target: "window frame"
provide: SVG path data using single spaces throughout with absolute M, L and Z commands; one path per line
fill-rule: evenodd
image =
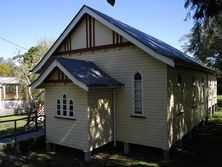
M 74 117 L 74 104 L 72 99 L 70 99 L 69 102 L 69 115 L 68 113 L 69 117 L 73 117 Z M 71 116 L 70 112 L 71 114 L 71 106 L 72 108 L 72 113 L 73 115 Z M 72 101 L 72 106 L 71 104 Z
M 63 94 L 62 101 L 62 115 L 66 117 L 67 115 L 67 98 L 66 94 Z M 64 102 L 65 100 L 65 104 Z M 65 110 L 64 108 L 65 106 Z M 65 96 L 65 97 L 64 98 L 64 96 Z M 64 113 L 65 113 L 65 114 L 64 115 Z
M 205 103 L 205 81 L 204 77 L 202 77 L 201 82 L 201 102 L 202 104 Z
M 192 108 L 193 108 L 197 107 L 197 99 L 198 101 L 197 96 L 197 81 L 195 77 L 196 76 L 192 76 Z
M 74 107 L 74 102 L 73 102 L 74 100 L 70 98 L 68 98 L 66 93 L 65 93 L 63 94 L 62 94 L 61 98 L 57 98 L 56 103 L 56 114 L 55 118 L 69 119 L 74 120 L 75 120 Z M 71 108 L 70 102 L 72 101 L 73 116 L 70 116 L 70 106 Z M 60 115 L 58 115 L 58 99 L 60 102 Z M 64 106 L 65 105 L 66 110 L 65 111 L 66 111 L 66 115 L 64 115 Z M 67 102 L 64 104 L 64 99 Z M 65 95 L 65 99 L 64 98 Z
M 179 72 L 177 76 L 177 80 L 176 83 L 177 81 L 176 85 L 178 89 L 176 90 L 178 91 L 177 95 L 179 96 L 178 98 L 179 100 L 178 99 L 179 105 L 178 109 L 179 108 L 178 114 L 184 113 L 184 97 L 183 93 L 184 89 L 184 85 L 182 77 L 182 74 L 180 73 Z
M 138 71 L 137 71 L 133 73 L 132 78 L 132 112 L 131 116 L 140 117 L 144 117 L 144 85 L 143 83 L 144 81 L 142 72 Z M 138 72 L 141 76 L 141 114 L 135 112 L 135 106 L 136 108 L 135 101 L 135 76 Z
M 61 99 L 59 97 L 56 102 L 56 114 L 57 116 L 61 116 L 62 112 L 60 111 L 62 111 L 61 106 Z M 58 114 L 58 100 L 59 102 L 60 110 L 59 108 L 60 112 L 59 110 L 60 114 Z

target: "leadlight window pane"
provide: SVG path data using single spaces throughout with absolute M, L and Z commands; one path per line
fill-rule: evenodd
M 142 114 L 142 75 L 140 73 L 136 73 L 134 76 L 134 114 L 140 114 L 138 115 Z
M 61 115 L 61 109 L 60 100 L 58 98 L 57 103 L 57 115 Z
M 63 115 L 66 116 L 67 114 L 67 110 L 66 99 L 66 95 L 63 95 Z
M 135 114 L 142 114 L 142 107 L 135 107 Z
M 136 73 L 134 77 L 134 80 L 142 80 L 142 77 L 140 73 Z
M 73 102 L 74 101 L 70 100 L 69 107 L 69 116 L 74 116 L 73 107 Z

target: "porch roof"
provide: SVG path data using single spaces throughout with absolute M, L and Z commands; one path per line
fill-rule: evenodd
M 78 86 L 88 91 L 89 86 L 90 87 L 109 87 L 114 88 L 123 86 L 125 85 L 116 80 L 111 77 L 107 74 L 100 68 L 97 65 L 90 61 L 79 60 L 75 59 L 59 57 L 44 71 L 36 81 L 31 84 L 32 88 L 35 88 L 40 86 L 51 72 L 52 72 L 54 68 L 58 67 L 70 80 Z
M 19 84 L 20 82 L 18 78 L 16 77 L 0 77 L 0 85 L 13 84 Z

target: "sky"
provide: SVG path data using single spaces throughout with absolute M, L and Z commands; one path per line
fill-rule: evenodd
M 183 36 L 189 32 L 193 25 L 192 21 L 184 21 L 187 11 L 184 7 L 184 0 L 117 0 L 114 7 L 108 4 L 106 0 L 0 0 L 0 57 L 9 58 L 14 56 L 19 53 L 23 53 L 28 51 L 3 40 L 2 38 L 28 49 L 33 46 L 36 46 L 38 42 L 43 39 L 56 40 L 84 4 L 108 15 L 140 30 L 163 41 L 180 50 L 182 50 L 183 42 L 180 41 Z

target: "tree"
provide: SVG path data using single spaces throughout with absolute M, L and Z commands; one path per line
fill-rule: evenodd
M 110 5 L 114 6 L 115 2 L 115 0 L 107 0 L 107 1 Z
M 219 78 L 222 74 L 222 44 L 221 46 L 222 40 L 222 0 L 186 0 L 184 6 L 188 11 L 186 19 L 193 19 L 194 25 L 190 33 L 191 34 L 186 35 L 185 38 L 187 42 L 184 47 L 185 51 L 189 52 L 189 53 L 193 54 L 196 59 L 215 69 Z
M 0 77 L 10 77 L 15 76 L 15 68 L 13 64 L 12 64 L 10 59 L 3 60 L 5 59 L 2 57 L 0 57 Z
M 37 46 L 31 47 L 28 51 L 23 54 L 19 54 L 13 58 L 17 63 L 17 75 L 21 78 L 22 82 L 22 85 L 21 85 L 23 92 L 26 96 L 26 101 L 31 111 L 35 109 L 37 103 L 43 103 L 43 99 L 41 95 L 43 91 L 44 90 L 32 90 L 30 86 L 30 85 L 38 76 L 31 73 L 30 71 L 38 62 L 47 51 L 53 42 L 45 40 L 40 40 L 42 41 L 38 42 Z
M 6 64 L 0 64 L 0 77 L 5 77 L 14 76 L 14 72 L 12 67 L 11 67 Z

